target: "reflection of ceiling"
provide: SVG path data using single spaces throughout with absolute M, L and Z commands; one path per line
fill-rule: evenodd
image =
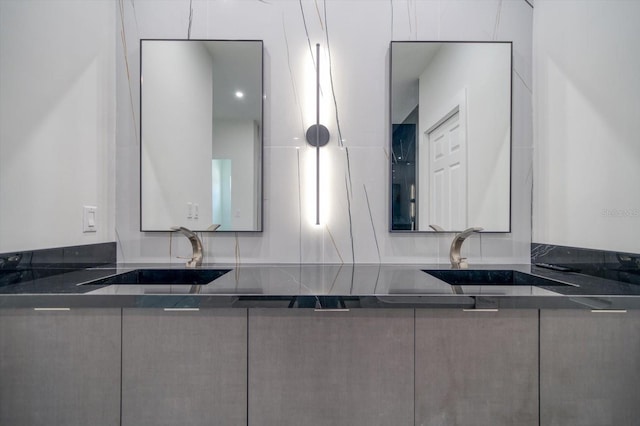
M 392 119 L 392 123 L 401 123 L 406 117 L 418 104 L 418 78 L 441 47 L 441 43 L 428 43 L 420 42 L 416 43 L 404 42 L 402 44 L 394 43 L 392 49 L 392 79 L 391 86 L 393 95 L 391 109 Z
M 211 54 L 213 59 L 213 118 L 238 119 L 248 119 L 261 120 L 262 90 L 262 57 L 261 53 L 262 43 L 254 41 L 218 41 L 205 41 L 207 49 Z M 236 91 L 243 91 L 244 96 L 240 99 L 235 96 Z

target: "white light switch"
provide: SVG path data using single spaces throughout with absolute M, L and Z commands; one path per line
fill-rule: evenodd
M 191 219 L 193 216 L 193 203 L 189 202 L 187 202 L 187 219 Z
M 194 219 L 198 219 L 199 217 L 199 205 L 198 203 L 194 203 L 194 213 L 193 217 Z
M 83 206 L 83 232 L 86 233 L 93 232 L 97 232 L 97 207 L 93 206 Z

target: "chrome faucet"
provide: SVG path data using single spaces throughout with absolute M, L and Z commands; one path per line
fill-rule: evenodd
M 178 226 L 170 227 L 171 231 L 176 231 L 181 233 L 187 237 L 191 243 L 193 252 L 192 254 L 192 258 L 186 263 L 186 267 L 194 268 L 200 266 L 202 263 L 203 256 L 202 251 L 202 243 L 196 233 L 184 227 Z
M 467 269 L 468 267 L 467 259 L 461 257 L 460 253 L 461 247 L 465 239 L 475 232 L 479 232 L 484 229 L 480 227 L 473 227 L 465 230 L 455 236 L 452 242 L 450 250 L 450 258 L 452 269 Z

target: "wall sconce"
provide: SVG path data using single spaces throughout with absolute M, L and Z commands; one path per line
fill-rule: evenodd
M 316 44 L 316 124 L 310 126 L 306 132 L 306 139 L 309 144 L 316 147 L 316 225 L 320 225 L 320 147 L 325 145 L 329 142 L 330 136 L 329 130 L 324 125 L 320 124 L 320 44 Z

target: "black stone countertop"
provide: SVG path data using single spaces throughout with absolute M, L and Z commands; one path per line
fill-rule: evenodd
M 201 269 L 229 269 L 227 273 L 207 285 L 146 284 L 91 285 L 82 283 L 138 269 L 185 269 L 181 264 L 122 264 L 77 270 L 60 268 L 30 269 L 8 271 L 0 270 L 0 308 L 20 307 L 35 308 L 110 307 L 196 308 L 221 307 L 261 307 L 339 309 L 372 308 L 454 308 L 477 309 L 518 308 L 542 309 L 551 308 L 602 309 L 640 309 L 640 285 L 633 284 L 574 273 L 552 271 L 525 264 L 489 265 L 471 265 L 469 271 L 514 270 L 557 281 L 567 285 L 470 285 L 452 286 L 422 271 L 425 270 L 450 270 L 447 264 L 410 265 L 334 264 L 262 264 L 240 265 L 215 264 L 203 265 Z

